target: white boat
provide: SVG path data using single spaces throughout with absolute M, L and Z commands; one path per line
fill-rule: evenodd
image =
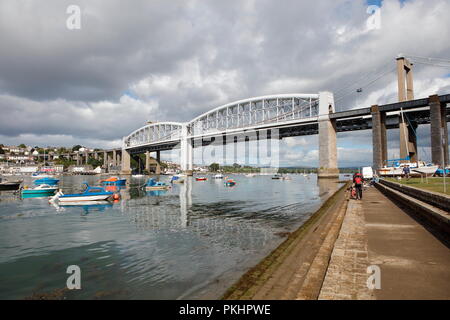
M 255 174 L 251 173 L 247 174 L 244 176 L 251 178 L 251 177 L 255 177 Z
M 219 174 L 214 175 L 213 178 L 216 179 L 223 179 L 223 175 L 219 173 Z
M 424 174 L 429 175 L 433 174 L 438 170 L 439 166 L 435 165 L 430 165 L 428 166 L 424 166 L 416 168 L 412 168 L 411 171 L 421 173 L 419 174 Z
M 422 161 L 415 162 L 403 163 L 396 166 L 386 167 L 388 166 L 382 167 L 384 168 L 379 169 L 379 176 L 403 176 L 403 168 L 408 165 L 410 169 L 410 175 L 430 174 L 434 174 L 438 168 L 438 165 L 427 164 Z
M 65 194 L 60 191 L 56 193 L 56 196 L 52 197 L 51 201 L 68 202 L 91 201 L 107 200 L 108 198 L 112 197 L 114 193 L 106 191 L 103 187 L 90 187 L 85 181 L 86 188 L 84 192 L 75 194 Z

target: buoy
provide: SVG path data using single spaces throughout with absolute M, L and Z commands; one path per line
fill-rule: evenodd
M 119 200 L 120 198 L 119 194 L 114 194 L 113 197 L 114 200 Z

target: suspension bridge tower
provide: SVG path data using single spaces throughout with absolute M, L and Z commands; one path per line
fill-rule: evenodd
M 417 161 L 417 138 L 416 136 L 417 124 L 411 123 L 403 112 L 401 112 L 399 118 L 400 142 L 400 158 L 403 159 L 409 157 L 411 162 Z M 397 58 L 398 98 L 400 102 L 406 101 L 414 99 L 413 78 L 412 68 L 413 64 L 405 57 L 400 54 Z

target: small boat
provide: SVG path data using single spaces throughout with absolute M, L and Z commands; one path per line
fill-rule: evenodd
M 443 177 L 444 175 L 444 169 L 437 169 L 435 173 L 438 176 Z M 450 175 L 450 167 L 446 167 L 445 170 L 445 174 L 446 176 Z
M 214 175 L 213 178 L 216 179 L 223 179 L 223 175 L 219 173 L 219 174 Z
M 282 175 L 280 174 L 276 174 L 272 176 L 272 179 L 277 180 L 282 179 Z
M 53 186 L 57 185 L 59 182 L 59 180 L 54 178 L 44 177 L 46 178 L 41 178 L 34 181 L 35 186 L 36 185 L 40 185 L 44 184 L 48 185 Z
M 60 191 L 52 198 L 52 201 L 58 200 L 60 202 L 69 202 L 88 201 L 92 201 L 105 200 L 113 196 L 115 193 L 106 191 L 103 187 L 93 187 L 89 186 L 87 182 L 82 183 L 87 187 L 82 193 L 70 194 L 65 194 Z
M 0 191 L 14 191 L 19 189 L 23 181 L 22 180 L 14 181 L 2 180 L 2 178 L 0 178 Z
M 126 179 L 121 179 L 117 177 L 111 177 L 107 179 L 101 181 L 102 185 L 111 185 L 122 186 L 126 185 Z
M 200 177 L 196 177 L 196 181 L 207 181 L 207 178 L 202 176 Z
M 439 166 L 435 165 L 426 165 L 428 166 L 424 166 L 416 168 L 411 168 L 411 171 L 420 173 L 421 174 L 431 175 L 435 173 L 439 168 Z
M 255 177 L 255 174 L 251 173 L 244 175 L 249 178 Z
M 159 190 L 165 190 L 170 188 L 170 186 L 163 182 L 156 181 L 154 178 L 150 178 L 145 185 L 145 189 L 146 191 Z
M 229 187 L 237 185 L 236 184 L 236 183 L 233 179 L 229 179 L 225 181 L 225 186 Z
M 34 179 L 43 178 L 53 178 L 53 176 L 48 174 L 44 172 L 38 171 L 40 172 L 36 172 L 32 174 L 32 178 Z
M 181 184 L 179 183 L 184 183 L 184 179 L 183 179 L 179 176 L 178 175 L 174 175 L 174 177 L 173 175 L 170 181 L 172 183 Z
M 57 189 L 57 187 L 55 186 L 51 186 L 47 184 L 42 184 L 38 186 L 33 188 L 24 187 L 21 191 L 21 195 L 30 195 L 49 196 L 54 194 Z
M 131 176 L 134 178 L 141 178 L 145 176 L 146 175 L 140 174 L 135 174 Z

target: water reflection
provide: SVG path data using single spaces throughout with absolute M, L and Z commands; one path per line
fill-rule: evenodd
M 309 217 L 338 186 L 334 181 L 296 175 L 287 181 L 275 181 L 263 176 L 248 178 L 241 175 L 232 175 L 237 184 L 234 188 L 226 188 L 221 180 L 210 179 L 205 182 L 197 182 L 191 177 L 186 178 L 184 184 L 174 184 L 170 190 L 160 190 L 147 193 L 142 189 L 143 179 L 131 179 L 125 187 L 112 186 L 120 196 L 120 201 L 71 204 L 63 203 L 53 208 L 46 199 L 13 199 L 0 202 L 0 274 L 7 276 L 7 281 L 0 281 L 0 298 L 22 298 L 29 295 L 34 291 L 48 291 L 65 286 L 67 265 L 78 264 L 83 271 L 83 291 L 70 293 L 70 298 L 89 299 L 100 297 L 131 299 L 172 299 L 182 297 L 191 297 L 192 290 L 205 286 L 222 275 L 237 271 L 241 272 L 252 265 L 260 258 L 271 251 L 282 239 L 279 235 L 294 229 Z M 62 177 L 60 185 L 64 188 L 64 192 L 77 192 L 82 181 L 87 180 L 92 185 L 98 184 L 98 177 L 75 177 Z M 168 177 L 161 176 L 160 180 L 167 182 Z

